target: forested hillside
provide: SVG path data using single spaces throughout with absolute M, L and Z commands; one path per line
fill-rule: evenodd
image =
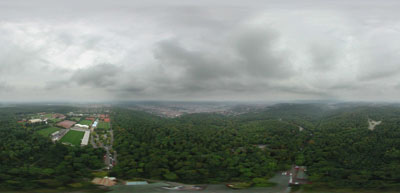
M 176 119 L 162 119 L 149 114 L 144 114 L 140 112 L 121 110 L 117 110 L 115 115 L 114 126 L 116 137 L 114 144 L 119 155 L 119 164 L 114 168 L 114 172 L 119 176 L 127 178 L 140 177 L 171 180 L 176 181 L 203 183 L 232 181 L 247 181 L 258 177 L 263 178 L 271 177 L 278 170 L 289 166 L 295 155 L 296 149 L 301 145 L 301 141 L 294 140 L 290 142 L 291 137 L 299 134 L 298 127 L 279 121 L 251 122 L 240 124 L 228 117 L 214 114 L 197 114 L 184 116 Z M 279 143 L 279 141 L 286 141 L 289 143 Z
M 168 119 L 141 112 L 122 109 L 114 109 L 113 121 L 116 138 L 114 144 L 119 154 L 119 164 L 112 172 L 122 178 L 133 178 L 137 177 L 196 183 L 228 182 L 233 181 L 259 182 L 269 178 L 277 172 L 287 169 L 293 164 L 309 166 L 308 174 L 313 182 L 313 186 L 325 186 L 367 188 L 398 188 L 400 183 L 400 126 L 400 108 L 392 106 L 340 105 L 300 104 L 283 104 L 269 107 L 264 111 L 256 113 L 250 113 L 238 116 L 225 116 L 217 114 L 192 114 L 173 119 Z M 368 130 L 368 119 L 383 120 L 382 124 L 377 126 L 374 131 Z M 305 128 L 300 132 L 300 127 Z
M 114 133 L 114 148 L 118 153 L 118 164 L 111 170 L 111 175 L 123 179 L 146 178 L 191 183 L 247 182 L 259 186 L 270 185 L 267 180 L 278 172 L 288 169 L 294 164 L 307 166 L 309 179 L 313 182 L 312 186 L 355 188 L 385 188 L 400 189 L 400 107 L 392 105 L 343 104 L 339 105 L 313 104 L 280 104 L 268 107 L 262 111 L 233 116 L 210 113 L 189 114 L 174 118 L 162 118 L 148 113 L 120 108 L 114 108 L 110 116 Z M 45 111 L 69 111 L 70 107 L 30 107 L 25 110 L 21 107 L 0 108 L 0 189 L 73 186 L 92 177 L 91 171 L 104 167 L 102 162 L 103 150 L 87 147 L 74 147 L 52 142 L 48 139 L 37 132 L 43 125 L 24 126 L 16 122 L 26 113 L 33 113 Z M 368 120 L 383 121 L 372 130 L 369 129 Z
M 50 138 L 41 135 L 37 133 L 30 127 L 24 127 L 17 123 L 17 119 L 18 113 L 24 112 L 20 109 L 0 109 L 0 190 L 13 189 L 25 189 L 29 190 L 35 188 L 42 188 L 46 187 L 53 188 L 65 186 L 81 186 L 82 179 L 90 177 L 92 169 L 98 169 L 103 167 L 102 158 L 103 154 L 102 150 L 88 147 L 82 148 L 63 145 L 59 143 L 55 143 L 51 142 Z

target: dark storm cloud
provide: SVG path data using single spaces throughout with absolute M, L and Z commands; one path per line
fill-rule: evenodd
M 287 78 L 293 74 L 292 67 L 288 59 L 289 53 L 283 50 L 274 50 L 276 43 L 279 39 L 277 34 L 267 30 L 250 28 L 243 30 L 234 35 L 231 39 L 227 40 L 227 44 L 217 45 L 212 50 L 191 50 L 184 47 L 177 39 L 163 41 L 157 44 L 154 55 L 163 70 L 164 76 L 155 81 L 159 81 L 158 86 L 167 90 L 172 89 L 181 92 L 189 93 L 208 92 L 218 90 L 236 90 L 240 82 L 246 85 L 247 90 L 251 90 L 255 86 L 247 82 L 246 78 L 254 76 L 258 78 L 260 82 L 273 79 L 283 79 Z M 238 54 L 232 58 L 232 53 Z M 177 76 L 170 75 L 178 72 Z
M 276 42 L 278 39 L 278 35 L 272 31 L 265 30 L 261 28 L 262 29 L 250 29 L 246 30 L 240 34 L 237 40 L 235 40 L 235 44 L 238 54 L 241 58 L 240 64 L 244 70 L 255 76 L 260 76 L 270 78 L 283 78 L 287 77 L 293 73 L 289 59 L 288 53 L 278 50 L 276 50 Z
M 257 1 L 245 2 L 240 0 L 220 1 L 174 1 L 141 1 L 119 0 L 56 1 L 48 0 L 28 1 L 20 0 L 6 0 L 0 2 L 0 77 L 1 99 L 33 100 L 111 100 L 152 99 L 195 100 L 199 99 L 238 100 L 323 99 L 329 98 L 366 100 L 383 99 L 397 99 L 400 94 L 397 84 L 400 80 L 400 27 L 399 1 L 371 1 L 351 0 L 328 1 L 309 0 L 305 2 L 283 1 Z M 5 94 L 6 89 L 13 88 Z
M 122 72 L 122 69 L 114 65 L 110 64 L 98 64 L 100 65 L 91 66 L 87 68 L 81 69 L 76 70 L 69 81 L 74 82 L 81 86 L 83 86 L 87 85 L 93 87 L 99 88 L 100 87 L 106 87 L 114 85 L 116 81 L 116 76 L 117 78 L 118 74 Z
M 205 52 L 199 51 L 192 51 L 185 48 L 176 40 L 168 40 L 159 43 L 154 53 L 155 58 L 159 60 L 160 64 L 165 69 L 177 67 L 176 71 L 177 70 L 182 70 L 181 77 L 185 79 L 186 78 L 195 81 L 211 80 L 217 78 L 221 78 L 235 74 L 234 69 L 228 67 L 223 60 L 218 58 L 212 53 Z

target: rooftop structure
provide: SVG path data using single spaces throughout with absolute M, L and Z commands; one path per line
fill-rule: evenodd
M 51 136 L 53 137 L 59 134 L 61 132 L 58 131 L 56 131 L 52 133 Z
M 57 131 L 53 133 L 52 132 L 51 138 L 52 136 L 52 141 L 57 141 L 61 139 L 67 132 L 69 130 L 65 129 L 60 129 L 62 130 Z
M 146 181 L 129 181 L 131 182 L 128 181 L 127 180 L 126 185 L 146 185 L 149 183 Z
M 113 179 L 111 178 L 106 177 L 102 178 L 96 178 L 92 180 L 92 183 L 105 186 L 112 186 L 116 184 L 115 178 Z
M 290 175 L 289 185 L 295 185 L 310 184 L 310 181 L 307 180 L 307 176 L 305 172 L 307 171 L 306 167 L 304 166 L 293 166 L 290 172 L 291 176 Z
M 38 123 L 43 121 L 40 119 L 32 119 L 27 122 L 32 123 Z
M 98 121 L 97 119 L 92 125 L 93 128 L 97 127 Z
M 84 129 L 89 129 L 89 126 L 88 125 L 76 124 L 75 123 L 75 127 L 76 127 Z
M 53 114 L 52 113 L 52 118 L 66 119 L 64 118 L 66 118 L 65 115 L 57 113 Z
M 89 120 L 94 121 L 96 119 L 93 117 L 87 117 L 86 120 Z
M 80 113 L 69 112 L 67 115 L 69 116 L 80 117 L 84 116 L 84 114 Z

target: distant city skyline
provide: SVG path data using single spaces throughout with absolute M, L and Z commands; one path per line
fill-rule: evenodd
M 159 0 L 141 1 L 119 0 L 114 1 L 100 0 L 56 0 L 1 0 L 0 8 L 0 102 L 72 102 L 135 101 L 149 100 L 162 101 L 275 101 L 329 100 L 338 101 L 375 101 L 400 102 L 400 2 L 392 0 L 382 1 L 348 0 L 328 1 L 316 0 L 294 1 L 287 0 L 253 1 L 225 0 L 215 1 L 175 0 L 163 1 Z

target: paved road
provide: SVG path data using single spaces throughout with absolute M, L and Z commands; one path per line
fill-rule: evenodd
M 106 167 L 109 167 L 107 168 L 112 169 L 112 163 L 110 159 L 110 155 L 111 155 L 109 151 L 109 148 L 108 147 L 104 147 L 106 151 L 106 156 L 105 161 Z
M 111 149 L 114 141 L 114 136 L 111 122 L 110 125 L 110 135 L 111 137 L 110 144 Z M 117 151 L 114 150 L 114 160 L 116 166 L 117 163 Z
M 110 122 L 110 137 L 111 137 L 109 146 L 106 143 L 106 145 L 101 142 L 99 138 L 99 136 L 96 132 L 96 135 L 92 135 L 91 142 L 92 146 L 95 148 L 104 148 L 106 152 L 104 159 L 104 162 L 107 168 L 108 167 L 110 170 L 113 166 L 113 161 L 116 165 L 117 163 L 117 152 L 115 151 L 114 150 L 112 155 L 109 150 L 113 150 L 112 145 L 114 141 L 114 137 L 112 128 L 112 124 Z M 99 145 L 96 144 L 94 138 L 99 142 Z
M 94 148 L 98 148 L 95 142 L 94 141 L 94 137 L 97 137 L 92 134 L 92 136 L 90 138 L 90 142 L 93 147 Z

